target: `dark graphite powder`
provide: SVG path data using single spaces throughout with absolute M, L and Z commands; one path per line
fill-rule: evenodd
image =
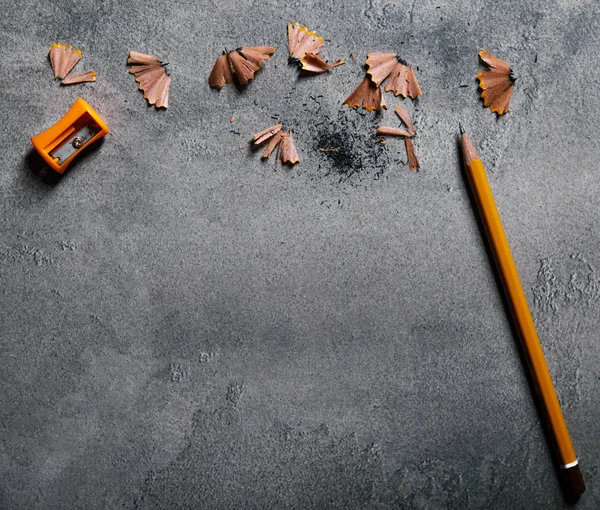
M 390 160 L 387 148 L 375 134 L 380 119 L 376 114 L 363 111 L 341 110 L 332 118 L 327 117 L 317 125 L 314 133 L 313 146 L 317 156 L 321 162 L 319 165 L 323 178 L 331 175 L 337 176 L 338 180 L 352 184 L 360 182 L 366 179 L 378 179 L 390 167 Z

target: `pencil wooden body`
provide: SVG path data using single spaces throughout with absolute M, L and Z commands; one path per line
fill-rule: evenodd
M 577 459 L 543 353 L 536 330 L 501 221 L 483 166 L 467 137 L 463 133 L 463 147 L 465 158 L 466 172 L 502 284 L 533 381 L 540 399 L 548 426 L 564 476 L 565 481 L 571 493 L 577 497 L 586 490 Z

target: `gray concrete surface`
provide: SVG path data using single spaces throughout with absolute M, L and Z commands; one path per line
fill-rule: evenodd
M 563 508 L 563 502 L 541 426 L 461 174 L 456 144 L 458 120 L 467 128 L 485 163 L 588 486 L 578 508 L 600 508 L 599 360 L 600 274 L 598 138 L 600 59 L 599 3 L 595 1 L 421 2 L 346 1 L 117 2 L 2 0 L 0 26 L 0 292 L 1 376 L 0 409 L 0 507 L 4 509 L 144 508 Z M 378 124 L 397 125 L 392 108 L 380 118 L 339 107 L 360 80 L 367 50 L 397 50 L 416 67 L 424 95 L 418 102 L 402 101 L 415 121 L 421 171 L 409 173 L 401 140 L 377 145 L 371 135 Z M 29 138 L 55 123 L 80 95 L 99 111 L 113 132 L 54 185 L 46 183 L 31 152 Z M 210 90 L 206 79 L 220 50 L 241 45 L 276 44 L 277 52 L 246 90 Z M 327 38 L 324 57 L 349 61 L 329 74 L 301 80 L 286 61 L 286 22 L 299 20 Z M 499 120 L 477 100 L 478 49 L 487 48 L 512 64 L 518 79 L 510 113 Z M 148 109 L 125 65 L 128 50 L 146 51 L 170 62 L 172 81 L 169 110 Z M 262 160 L 247 145 L 252 133 L 271 125 L 276 115 L 293 128 L 302 163 L 290 169 Z M 66 88 L 53 81 L 46 53 L 52 41 L 69 41 L 84 51 L 77 70 L 96 69 L 98 82 Z M 319 151 L 334 143 L 341 153 Z

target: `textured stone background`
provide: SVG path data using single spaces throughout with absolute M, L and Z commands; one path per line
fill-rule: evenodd
M 118 2 L 1 0 L 0 39 L 0 326 L 2 361 L 0 371 L 0 507 L 9 509 L 126 508 L 559 508 L 564 506 L 532 397 L 460 171 L 457 149 L 457 121 L 467 128 L 485 163 L 588 486 L 578 508 L 600 507 L 600 344 L 599 142 L 600 9 L 597 1 L 450 2 L 439 0 L 387 3 L 380 1 L 238 1 Z M 401 140 L 376 145 L 372 135 L 377 124 L 397 125 L 392 108 L 380 118 L 339 107 L 360 80 L 367 50 L 397 50 L 416 67 L 424 97 L 404 102 L 419 131 L 415 143 L 423 169 L 409 173 Z M 48 184 L 31 153 L 29 138 L 56 122 L 80 95 L 101 113 L 112 131 L 103 144 L 74 165 L 59 183 Z M 220 50 L 241 45 L 276 44 L 277 52 L 246 90 L 210 90 L 206 79 Z M 324 57 L 349 61 L 328 75 L 302 79 L 287 65 L 286 22 L 299 20 L 327 38 Z M 509 114 L 498 120 L 477 99 L 478 50 L 486 47 L 512 64 L 518 79 Z M 130 49 L 154 54 L 170 62 L 172 85 L 168 112 L 147 107 L 124 63 Z M 247 145 L 252 133 L 273 124 L 272 115 L 292 125 L 302 162 L 291 169 L 261 160 Z M 51 41 L 71 41 L 84 55 L 76 70 L 96 69 L 98 83 L 63 88 L 53 81 L 47 55 Z M 333 143 L 345 149 L 339 154 L 319 151 Z M 390 107 L 401 100 L 386 95 Z

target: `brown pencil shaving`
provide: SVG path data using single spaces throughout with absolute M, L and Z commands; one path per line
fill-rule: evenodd
M 265 60 L 269 60 L 276 50 L 274 46 L 265 46 L 261 47 L 242 47 L 238 52 L 242 54 L 246 58 L 253 61 L 255 64 L 259 64 Z
M 255 64 L 252 60 L 246 59 L 242 54 L 237 51 L 234 51 L 228 55 L 229 61 L 234 71 L 236 79 L 241 86 L 244 86 L 248 84 L 249 80 L 253 79 L 256 71 L 260 69 L 259 65 Z
M 380 112 L 382 108 L 388 109 L 383 101 L 382 96 L 381 88 L 373 83 L 368 77 L 365 77 L 358 86 L 346 99 L 343 104 L 347 104 L 350 108 L 361 107 L 369 111 L 379 110 Z
M 324 45 L 323 38 L 317 35 L 315 31 L 309 31 L 307 27 L 295 22 L 294 24 L 288 23 L 288 51 L 291 62 L 295 62 L 299 64 L 303 72 L 316 74 L 329 71 L 333 68 L 346 63 L 341 59 L 333 63 L 328 63 L 319 55 Z
M 137 52 L 131 50 L 128 59 L 128 64 L 137 65 L 148 65 L 153 66 L 157 64 L 162 64 L 160 60 L 156 57 L 150 55 Z
M 165 67 L 167 64 L 162 62 L 156 57 L 149 55 L 131 51 L 128 60 L 128 64 L 132 64 L 128 72 L 133 74 L 139 85 L 138 88 L 144 92 L 144 98 L 151 104 L 158 108 L 168 108 L 168 100 L 170 83 L 171 79 Z
M 390 127 L 384 126 L 380 126 L 377 130 L 377 134 L 383 136 L 411 137 L 415 135 L 406 130 L 399 128 Z
M 63 85 L 68 85 L 80 83 L 91 82 L 96 82 L 96 71 L 88 71 L 88 72 L 72 75 L 63 79 L 61 83 Z
M 254 145 L 258 145 L 262 143 L 277 133 L 282 130 L 282 124 L 277 124 L 262 131 L 258 133 L 253 135 Z
M 276 50 L 273 46 L 262 46 L 260 47 L 242 47 L 230 52 L 225 52 L 217 58 L 209 76 L 209 83 L 210 87 L 222 88 L 227 83 L 233 83 L 234 78 L 240 86 L 246 86 L 260 68 L 260 64 L 265 60 L 269 60 L 271 56 Z
M 277 132 L 271 139 L 264 151 L 263 150 L 262 158 L 265 159 L 269 158 L 269 157 L 275 148 L 277 147 L 281 140 L 283 136 L 281 132 Z
M 392 91 L 395 96 L 401 95 L 403 97 L 407 97 L 415 98 L 423 95 L 418 83 L 416 76 L 412 67 L 399 64 L 386 82 L 384 89 L 387 92 Z
M 269 142 L 263 151 L 262 158 L 265 159 L 269 158 L 273 151 L 277 148 L 277 154 L 276 158 L 283 164 L 294 164 L 300 161 L 298 156 L 291 133 L 282 129 L 282 124 L 277 124 L 253 135 L 253 142 L 255 146 L 263 143 L 269 139 Z
M 265 159 L 269 158 L 271 154 L 279 144 L 283 136 L 281 132 L 280 132 L 273 136 L 273 137 L 268 144 L 264 151 L 263 150 L 262 158 Z
M 500 115 L 509 111 L 509 105 L 514 86 L 516 79 L 510 66 L 505 62 L 492 55 L 488 50 L 483 50 L 479 52 L 480 59 L 487 65 L 488 70 L 483 70 L 478 73 L 479 87 L 482 89 L 481 96 L 484 102 L 484 106 L 489 107 L 491 111 Z
M 412 140 L 408 137 L 404 138 L 406 150 L 408 158 L 409 170 L 411 171 L 416 168 L 420 168 L 420 167 Z
M 282 139 L 279 148 L 278 156 L 282 164 L 288 164 L 292 165 L 299 162 L 297 151 L 296 151 L 292 136 L 290 132 L 286 132 L 282 134 Z
M 302 65 L 301 69 L 305 72 L 316 73 L 320 73 L 328 71 L 335 67 L 345 64 L 345 61 L 341 60 L 341 59 L 331 64 L 322 59 L 320 56 L 312 53 L 307 53 L 300 61 Z
M 503 73 L 508 74 L 511 72 L 511 68 L 509 64 L 500 59 L 496 57 L 488 50 L 481 50 L 478 54 L 482 61 L 492 69 L 496 70 Z
M 396 128 L 392 127 L 382 126 L 377 129 L 377 134 L 383 136 L 414 137 L 416 134 L 416 130 L 408 115 L 406 111 L 402 106 L 399 105 L 395 107 L 395 112 L 398 116 L 407 129 Z
M 371 76 L 372 81 L 377 85 L 381 85 L 391 73 L 398 63 L 397 58 L 397 54 L 386 52 L 373 52 L 367 54 L 366 64 L 368 68 L 367 74 Z
M 323 38 L 317 35 L 315 31 L 309 31 L 306 26 L 301 26 L 297 21 L 293 24 L 288 22 L 288 51 L 289 55 L 292 59 L 301 60 L 307 53 L 318 54 L 324 46 Z
M 75 49 L 70 45 L 66 45 L 65 43 L 53 43 L 50 48 L 49 52 L 49 56 L 55 79 L 64 79 L 69 73 L 81 58 L 82 56 L 81 50 Z
M 408 132 L 409 132 L 411 137 L 416 135 L 416 130 L 407 113 L 405 109 L 401 105 L 396 105 L 395 112 L 407 128 Z
M 384 89 L 387 92 L 393 92 L 396 96 L 400 95 L 414 99 L 419 96 L 423 95 L 412 67 L 395 53 L 385 52 L 372 52 L 367 54 L 366 64 L 368 69 L 367 73 L 376 85 L 381 85 L 385 80 L 386 82 Z
M 292 165 L 297 163 L 300 161 L 291 133 L 289 133 L 287 139 L 287 144 L 286 149 L 284 152 L 284 158 L 283 163 L 287 163 Z
M 285 144 L 287 138 L 285 133 L 281 133 L 280 139 L 280 143 L 279 143 L 276 156 L 276 160 L 283 161 L 283 148 Z
M 216 87 L 221 88 L 227 83 L 233 83 L 233 76 L 227 54 L 223 54 L 217 58 L 209 77 L 209 84 L 212 88 Z
M 377 129 L 377 134 L 381 136 L 390 136 L 403 137 L 405 141 L 405 145 L 408 159 L 409 168 L 411 172 L 415 168 L 420 168 L 415 149 L 411 139 L 416 135 L 416 130 L 405 109 L 399 105 L 395 107 L 395 112 L 407 129 L 397 128 L 393 127 L 381 126 Z

